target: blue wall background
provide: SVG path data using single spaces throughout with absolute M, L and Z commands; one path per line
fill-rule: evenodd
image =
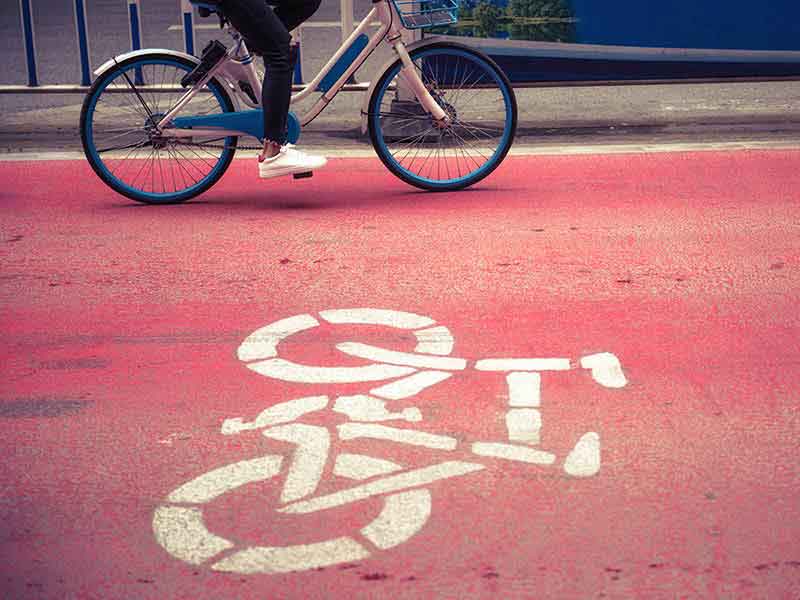
M 582 43 L 653 47 L 798 51 L 800 47 L 800 0 L 763 0 L 759 2 L 738 0 L 571 0 L 572 11 L 577 19 L 577 42 Z

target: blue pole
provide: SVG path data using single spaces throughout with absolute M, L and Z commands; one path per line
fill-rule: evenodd
M 91 84 L 91 72 L 89 56 L 89 50 L 87 30 L 85 0 L 75 0 L 75 14 L 79 53 L 80 57 L 82 79 L 81 84 L 87 86 Z
M 297 47 L 297 61 L 295 65 L 294 74 L 294 84 L 302 84 L 303 82 L 301 63 L 300 45 L 298 42 Z
M 139 0 L 128 0 L 128 6 L 129 28 L 131 44 L 131 50 L 135 51 L 141 49 L 142 32 L 141 34 L 140 7 Z M 141 68 L 136 68 L 134 77 L 136 86 L 144 84 Z
M 192 7 L 191 3 L 186 0 L 181 0 L 182 12 L 182 19 L 184 35 L 185 51 L 189 54 L 194 55 L 194 23 Z
M 20 7 L 22 27 L 24 38 L 27 65 L 28 81 L 28 85 L 32 87 L 39 85 L 38 80 L 38 73 L 36 57 L 35 37 L 30 0 L 20 0 Z
M 290 32 L 293 39 L 291 43 L 297 48 L 295 48 L 297 55 L 294 69 L 293 80 L 293 84 L 303 84 L 301 51 L 302 35 L 302 28 L 298 27 Z
M 137 50 L 141 49 L 141 26 L 139 14 L 139 0 L 128 0 L 128 6 L 129 26 L 131 45 L 131 50 Z

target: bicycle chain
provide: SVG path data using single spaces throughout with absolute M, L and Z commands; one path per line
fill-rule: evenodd
M 198 142 L 181 142 L 182 145 L 187 146 L 196 146 L 208 148 L 212 148 L 226 150 L 226 149 L 245 150 L 263 150 L 263 145 L 256 146 L 240 145 L 232 146 L 224 144 L 218 144 Z

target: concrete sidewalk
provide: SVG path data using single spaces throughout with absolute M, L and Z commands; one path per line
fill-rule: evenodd
M 519 111 L 517 145 L 540 146 L 577 144 L 750 142 L 800 143 L 800 81 L 777 82 L 526 88 L 516 89 Z M 10 95 L 0 97 L 0 154 L 49 151 L 80 151 L 78 124 L 83 97 L 79 95 L 48 96 L 32 95 Z M 304 147 L 367 149 L 370 143 L 360 132 L 360 112 L 364 94 L 359 92 L 341 92 L 322 114 L 304 129 L 301 138 Z M 313 102 L 315 98 L 293 108 L 299 114 Z

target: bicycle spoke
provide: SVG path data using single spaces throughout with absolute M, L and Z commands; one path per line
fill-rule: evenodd
M 116 189 L 144 202 L 166 202 L 187 199 L 178 195 L 206 182 L 236 147 L 223 137 L 181 139 L 163 136 L 156 128 L 159 121 L 179 103 L 185 101 L 180 114 L 194 116 L 220 114 L 228 110 L 220 99 L 220 89 L 213 83 L 198 90 L 186 90 L 178 83 L 192 67 L 178 60 L 159 58 L 128 63 L 114 71 L 95 99 L 89 119 L 87 138 L 94 149 L 93 160 L 105 174 L 104 178 Z M 218 142 L 220 147 L 211 147 Z
M 392 109 L 398 97 L 388 90 L 402 90 L 404 85 L 399 69 L 384 88 L 381 104 L 372 108 L 376 113 L 369 118 L 379 120 L 388 154 L 404 173 L 426 181 L 443 183 L 462 181 L 478 173 L 500 156 L 499 149 L 508 145 L 510 138 L 505 135 L 508 124 L 508 106 L 502 82 L 482 60 L 464 51 L 444 47 L 427 51 L 413 59 L 416 71 L 435 100 L 450 118 L 449 124 L 441 130 L 433 121 L 430 115 L 406 114 Z

